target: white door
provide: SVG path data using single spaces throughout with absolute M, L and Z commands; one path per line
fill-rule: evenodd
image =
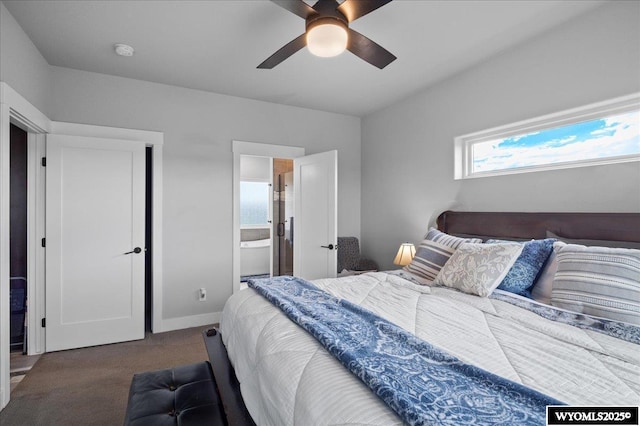
M 104 344 L 144 338 L 144 303 L 145 145 L 141 142 L 58 135 L 49 135 L 47 139 L 46 198 L 46 351 L 52 351 Z
M 309 280 L 320 278 L 335 277 L 337 272 L 337 150 L 311 155 L 294 159 L 294 209 L 295 213 L 293 242 L 294 250 L 294 275 Z

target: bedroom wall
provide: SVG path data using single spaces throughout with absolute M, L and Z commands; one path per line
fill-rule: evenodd
M 339 160 L 339 234 L 360 236 L 360 118 L 239 98 L 50 66 L 0 1 L 0 78 L 52 120 L 164 132 L 164 298 L 163 319 L 172 319 L 220 311 L 231 292 L 232 257 L 232 162 L 231 141 L 236 140 L 305 147 L 308 154 L 337 149 Z M 206 303 L 195 301 L 195 290 L 205 286 L 208 295 Z
M 402 241 L 418 242 L 440 212 L 448 209 L 490 211 L 515 211 L 640 212 L 640 162 L 457 181 L 453 179 L 453 139 L 457 136 L 640 91 L 640 2 L 611 2 L 531 41 L 521 45 L 392 106 L 363 118 L 362 131 L 362 232 L 363 252 L 377 261 L 384 268 L 395 268 L 392 261 Z
M 43 113 L 47 115 L 47 103 L 49 92 L 50 78 L 49 65 L 4 5 L 0 2 L 0 81 L 4 81 Z
M 286 106 L 159 84 L 51 66 L 52 90 L 50 119 L 58 121 L 159 131 L 164 132 L 164 209 L 163 318 L 170 319 L 221 311 L 232 290 L 232 157 L 231 141 L 236 140 L 304 147 L 308 155 L 337 148 L 339 161 L 339 234 L 360 236 L 360 118 Z M 207 302 L 197 302 L 196 292 L 199 287 L 207 288 Z

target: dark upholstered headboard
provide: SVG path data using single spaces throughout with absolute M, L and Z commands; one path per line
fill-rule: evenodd
M 534 238 L 538 239 L 546 237 L 546 232 L 550 231 L 565 238 L 640 242 L 640 213 L 529 213 L 507 212 L 472 212 L 444 211 L 437 219 L 438 229 L 449 234 L 468 234 L 499 237 L 521 238 L 525 239 Z

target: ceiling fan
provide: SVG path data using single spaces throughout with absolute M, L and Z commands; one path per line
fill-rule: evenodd
M 278 5 L 306 20 L 306 31 L 273 54 L 256 68 L 271 69 L 307 45 L 312 54 L 324 57 L 336 56 L 346 49 L 367 62 L 381 69 L 396 59 L 394 55 L 368 38 L 354 30 L 349 28 L 348 24 L 388 3 L 393 0 L 346 0 L 341 3 L 335 0 L 318 0 L 312 7 L 302 0 L 271 0 Z

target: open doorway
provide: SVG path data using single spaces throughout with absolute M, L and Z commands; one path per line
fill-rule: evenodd
M 239 215 L 240 219 L 240 282 L 245 283 L 252 278 L 264 278 L 272 276 L 292 275 L 293 271 L 293 160 L 249 155 L 242 155 L 240 159 Z
M 272 158 L 291 160 L 305 155 L 305 148 L 237 141 L 233 141 L 232 147 L 234 155 L 233 180 L 233 191 L 234 195 L 233 214 L 234 231 L 233 236 L 233 280 L 232 291 L 237 293 L 241 288 L 241 262 L 242 258 L 241 235 L 240 203 L 241 171 L 241 159 L 258 159 L 262 158 L 259 175 L 247 176 L 246 170 L 243 178 L 258 178 L 266 185 L 273 185 L 265 191 L 266 196 L 273 200 L 274 194 L 273 190 L 274 172 L 279 166 L 274 167 Z M 273 251 L 276 244 L 271 244 L 272 235 L 278 236 L 278 221 L 273 221 L 273 203 L 265 201 L 269 210 L 266 224 L 262 226 L 262 240 L 269 240 L 269 246 L 264 249 L 261 259 L 262 265 L 261 269 L 266 270 L 269 275 L 273 274 L 274 264 L 274 258 Z M 290 234 L 289 238 L 293 239 L 293 222 L 284 223 L 290 227 Z M 284 268 L 280 268 L 279 273 L 283 273 Z M 258 168 L 253 171 L 257 172 Z M 284 213 L 286 218 L 286 210 Z
M 10 363 L 11 389 L 15 388 L 34 364 L 39 356 L 27 356 L 28 351 L 27 326 L 27 288 L 29 272 L 28 247 L 28 133 L 14 124 L 10 124 L 10 251 Z
M 293 247 L 293 274 L 306 279 L 326 278 L 336 276 L 337 260 L 337 193 L 338 163 L 337 150 L 314 154 L 305 156 L 305 148 L 233 141 L 232 147 L 234 156 L 233 179 L 233 258 L 233 274 L 232 289 L 234 293 L 243 289 L 240 279 L 241 259 L 240 193 L 241 171 L 241 159 L 245 156 L 249 156 L 288 159 L 293 159 L 293 191 L 295 218 L 295 223 L 290 223 L 291 238 L 294 242 Z
M 28 154 L 27 143 L 27 132 L 11 123 L 10 128 L 10 301 L 10 344 L 11 352 L 19 352 L 26 353 L 26 327 L 27 293 L 28 256 L 27 243 L 27 158 Z
M 273 199 L 273 188 L 271 176 L 272 164 L 271 158 L 260 156 L 242 155 L 240 159 L 240 181 L 239 194 L 240 204 L 239 208 L 240 222 L 240 282 L 244 283 L 253 278 L 266 278 L 272 275 L 271 259 L 273 211 L 272 207 Z

